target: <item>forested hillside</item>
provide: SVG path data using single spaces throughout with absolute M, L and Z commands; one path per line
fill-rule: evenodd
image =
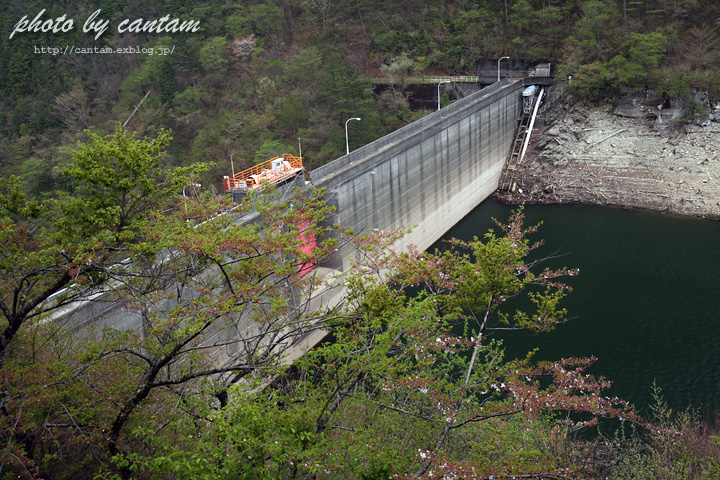
M 67 162 L 66 146 L 74 144 L 84 128 L 108 134 L 117 122 L 125 122 L 143 97 L 150 92 L 127 126 L 147 136 L 167 127 L 175 133 L 170 149 L 171 162 L 180 165 L 201 160 L 219 164 L 204 179 L 213 184 L 229 170 L 231 156 L 239 169 L 279 152 L 297 153 L 301 142 L 304 157 L 311 168 L 342 155 L 345 119 L 358 116 L 364 120 L 353 125 L 352 149 L 416 119 L 422 112 L 410 112 L 403 88 L 407 75 L 442 74 L 471 74 L 475 59 L 508 56 L 516 60 L 552 62 L 559 77 L 573 76 L 573 92 L 594 100 L 631 90 L 655 88 L 659 95 L 684 95 L 693 87 L 708 89 L 714 99 L 720 91 L 717 2 L 706 0 L 564 0 L 364 1 L 332 0 L 232 2 L 179 0 L 135 2 L 106 1 L 3 3 L 0 20 L 0 166 L 4 175 L 15 172 L 33 181 L 32 191 L 39 195 L 63 184 L 55 168 Z M 156 20 L 166 15 L 184 21 L 199 21 L 199 31 L 187 33 L 117 31 L 122 20 Z M 63 15 L 75 22 L 68 32 L 12 32 L 24 16 L 31 20 L 44 8 L 41 20 L 53 20 Z M 83 32 L 84 22 L 99 8 L 97 19 L 109 20 L 109 28 L 99 37 Z M 374 96 L 368 76 L 389 78 L 394 87 Z M 121 53 L 93 53 L 90 49 L 125 48 Z M 38 53 L 42 47 L 57 48 L 63 53 Z M 87 49 L 68 54 L 68 46 Z

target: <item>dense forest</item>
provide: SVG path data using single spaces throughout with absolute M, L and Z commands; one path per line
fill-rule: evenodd
M 578 101 L 611 102 L 625 94 L 644 91 L 654 101 L 705 89 L 714 102 L 720 97 L 718 4 L 709 0 L 473 0 L 446 2 L 311 0 L 295 2 L 244 2 L 153 0 L 128 6 L 115 0 L 1 5 L 0 24 L 0 479 L 260 479 L 719 478 L 720 452 L 717 430 L 692 412 L 671 412 L 658 390 L 652 414 L 643 419 L 624 400 L 605 396 L 610 381 L 586 373 L 593 357 L 537 362 L 532 357 L 506 358 L 496 330 L 523 329 L 542 335 L 573 315 L 561 306 L 577 269 L 548 270 L 533 256 L 543 229 L 525 225 L 521 209 L 484 236 L 434 252 L 396 252 L 389 248 L 403 232 L 353 232 L 325 222 L 333 213 L 320 190 L 287 197 L 270 191 L 248 196 L 241 206 L 213 194 L 233 160 L 236 170 L 282 153 L 302 153 L 310 170 L 344 154 L 344 121 L 354 116 L 352 149 L 425 115 L 410 108 L 408 85 L 426 76 L 473 74 L 476 60 L 509 57 L 529 63 L 551 62 L 567 93 Z M 195 32 L 118 32 L 119 25 L 143 25 L 165 17 L 199 24 Z M 323 262 L 341 245 L 356 249 L 357 268 L 322 277 Z M 94 321 L 108 298 L 137 323 L 134 328 L 112 329 Z M 289 366 L 292 345 L 321 332 L 328 339 Z M 91 17 L 109 26 L 85 33 L 82 26 Z M 252 223 L 236 224 L 230 212 L 254 214 Z M 339 290 L 342 302 L 310 301 Z M 198 181 L 204 186 L 186 197 L 183 190 Z
M 0 166 L 4 174 L 15 173 L 29 179 L 31 191 L 38 195 L 64 186 L 57 169 L 68 161 L 67 146 L 74 145 L 86 128 L 101 133 L 113 132 L 116 122 L 124 123 L 139 103 L 148 95 L 127 126 L 143 135 L 153 135 L 163 127 L 174 132 L 167 161 L 174 166 L 199 161 L 214 161 L 218 166 L 203 176 L 203 184 L 217 186 L 222 175 L 229 173 L 231 156 L 239 169 L 283 152 L 298 154 L 300 147 L 310 169 L 343 155 L 343 122 L 352 116 L 364 119 L 353 126 L 352 147 L 358 147 L 423 115 L 409 109 L 406 86 L 410 78 L 433 74 L 472 74 L 476 59 L 506 56 L 531 63 L 552 62 L 557 78 L 573 77 L 570 92 L 583 99 L 600 102 L 631 91 L 652 89 L 657 98 L 687 95 L 692 88 L 708 90 L 712 100 L 720 95 L 717 3 L 709 0 L 470 0 L 450 2 L 311 0 L 295 2 L 151 1 L 128 4 L 124 2 L 23 3 L 3 2 L 0 20 Z M 117 31 L 122 20 L 156 20 L 163 17 L 199 22 L 198 32 L 160 33 Z M 31 20 L 45 8 L 41 20 L 74 19 L 74 27 L 68 31 L 11 33 L 24 16 Z M 38 53 L 42 47 L 64 50 L 68 47 L 134 49 L 140 53 Z M 97 18 L 109 21 L 109 29 L 99 36 L 83 32 L 85 21 L 100 8 Z M 371 78 L 381 78 L 392 86 L 375 95 Z

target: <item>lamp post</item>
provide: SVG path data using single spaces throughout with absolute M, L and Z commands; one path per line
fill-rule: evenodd
M 201 184 L 197 183 L 193 183 L 188 185 L 187 184 L 184 188 L 183 186 L 183 196 L 186 197 L 187 197 L 186 192 L 185 194 L 185 189 L 190 186 L 197 188 L 201 187 Z
M 350 152 L 349 148 L 348 129 L 348 122 L 352 120 L 356 120 L 359 121 L 362 119 L 358 117 L 354 117 L 349 119 L 345 122 L 346 143 L 346 153 L 349 154 Z
M 197 183 L 193 183 L 184 187 L 183 188 L 183 197 L 186 198 L 187 198 L 187 196 L 185 192 L 185 189 L 189 186 L 193 186 L 191 187 L 197 188 L 201 187 L 201 184 Z M 186 215 L 187 215 L 187 202 L 185 199 L 184 203 Z M 189 222 L 189 218 L 186 218 L 186 221 Z M 197 197 L 197 193 L 196 191 L 196 195 Z
M 445 83 L 450 83 L 450 81 L 442 81 L 438 83 L 438 88 L 437 86 L 438 92 L 438 112 L 441 108 L 441 104 L 440 91 L 440 86 Z
M 506 59 L 508 59 L 509 61 L 510 57 L 508 56 L 503 56 L 498 60 L 497 75 L 497 80 L 499 83 L 500 79 L 500 64 L 501 60 Z

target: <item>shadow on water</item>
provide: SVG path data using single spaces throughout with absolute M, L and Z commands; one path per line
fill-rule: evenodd
M 644 412 L 652 402 L 652 386 L 655 381 L 670 406 L 676 409 L 699 408 L 704 412 L 720 410 L 720 222 L 605 207 L 578 205 L 539 205 L 525 207 L 527 225 L 544 222 L 533 239 L 543 239 L 545 244 L 534 252 L 537 258 L 552 257 L 544 264 L 552 268 L 579 267 L 581 276 L 567 279 L 573 290 L 563 301 L 571 319 L 549 334 L 535 335 L 524 332 L 502 333 L 509 357 L 520 357 L 536 346 L 540 349 L 536 358 L 549 360 L 572 356 L 594 356 L 599 359 L 590 372 L 615 382 L 609 393 L 630 401 Z M 506 221 L 512 208 L 488 199 L 445 235 L 445 240 L 454 237 L 469 240 L 476 234 L 479 238 L 491 228 L 500 231 L 490 218 Z

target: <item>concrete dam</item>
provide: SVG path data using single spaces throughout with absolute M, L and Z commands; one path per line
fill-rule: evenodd
M 388 231 L 413 227 L 413 231 L 401 240 L 400 248 L 412 243 L 422 250 L 426 249 L 484 200 L 495 190 L 515 135 L 518 119 L 522 110 L 522 80 L 503 80 L 469 96 L 310 172 L 311 183 L 318 188 L 326 188 L 326 199 L 338 210 L 331 222 L 351 228 L 357 233 L 378 229 Z M 346 268 L 353 252 L 348 248 L 340 252 L 340 258 L 332 262 L 331 268 Z
M 389 231 L 414 227 L 395 247 L 399 249 L 411 244 L 425 250 L 491 194 L 496 188 L 512 142 L 522 107 L 523 81 L 507 79 L 489 86 L 309 173 L 312 186 L 326 189 L 326 201 L 337 209 L 329 222 L 361 233 L 376 229 Z M 65 307 L 54 318 L 70 318 L 75 330 L 91 325 L 98 330 L 106 327 L 143 331 L 143 318 L 137 311 L 125 308 L 110 294 L 99 292 L 93 297 Z M 348 245 L 337 251 L 322 267 L 346 271 L 356 251 Z M 311 345 L 322 338 L 318 331 L 303 339 L 297 347 Z M 331 298 L 319 299 L 319 303 L 332 304 L 340 300 L 341 292 Z M 301 182 L 301 177 L 282 189 Z M 300 354 L 301 348 L 294 348 L 295 355 Z

